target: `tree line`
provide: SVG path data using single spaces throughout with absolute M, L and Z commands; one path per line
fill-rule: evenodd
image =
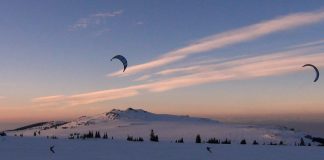
M 82 134 L 78 133 L 71 133 L 68 138 L 69 139 L 114 139 L 114 136 L 108 137 L 107 131 L 102 134 L 98 131 L 90 131 L 87 133 Z M 232 143 L 230 139 L 226 138 L 225 140 L 218 139 L 214 137 L 210 138 L 206 139 L 208 140 L 203 141 L 200 135 L 201 134 L 197 134 L 195 138 L 195 143 L 199 143 L 218 144 L 230 144 Z M 159 138 L 158 134 L 155 133 L 153 129 L 150 132 L 149 136 L 149 140 L 152 142 L 159 142 Z M 317 142 L 321 144 L 318 146 L 323 146 L 324 142 L 324 138 L 312 137 L 308 135 L 304 137 L 311 140 L 314 142 Z M 126 139 L 128 141 L 137 142 L 141 142 L 145 141 L 143 137 L 136 137 L 129 135 L 128 135 Z M 303 138 L 300 138 L 299 142 L 295 142 L 294 145 L 297 146 L 312 146 L 309 142 L 307 145 Z M 273 142 L 267 143 L 263 142 L 263 145 L 288 145 L 282 141 L 279 141 L 279 143 Z M 182 137 L 173 141 L 176 143 L 184 143 L 184 138 Z M 239 144 L 244 145 L 248 144 L 247 140 L 246 139 L 242 139 Z M 35 131 L 33 134 L 34 136 L 41 135 L 41 131 Z M 253 140 L 252 145 L 260 145 L 258 144 L 260 143 L 255 140 Z M 57 137 L 55 136 L 47 136 L 48 139 L 57 139 Z M 0 132 L 0 136 L 6 136 L 8 135 L 4 132 Z M 23 134 L 20 134 L 20 137 L 23 137 Z M 17 136 L 16 134 L 13 136 Z

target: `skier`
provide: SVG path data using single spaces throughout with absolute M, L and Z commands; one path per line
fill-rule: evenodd
M 211 148 L 207 146 L 206 148 L 208 152 L 209 151 L 211 153 L 212 153 Z
M 54 147 L 54 145 L 50 147 L 50 151 L 54 154 L 55 154 Z

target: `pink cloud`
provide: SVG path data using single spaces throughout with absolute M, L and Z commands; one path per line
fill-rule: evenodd
M 158 92 L 162 92 L 174 89 L 209 83 L 214 83 L 223 81 L 248 79 L 267 76 L 275 76 L 300 71 L 305 68 L 300 67 L 306 63 L 312 63 L 320 67 L 324 67 L 324 53 L 322 52 L 311 54 L 299 54 L 300 49 L 295 51 L 285 52 L 279 52 L 274 54 L 244 58 L 213 65 L 203 65 L 186 70 L 181 70 L 186 72 L 186 75 L 176 76 L 172 78 L 158 80 L 155 82 L 139 85 L 137 85 L 121 88 L 106 90 L 66 96 L 55 96 L 35 98 L 32 102 L 38 102 L 51 103 L 59 101 L 59 102 L 64 101 L 65 104 L 72 105 L 81 105 L 94 103 L 130 97 L 138 95 L 141 91 Z
M 324 20 L 324 11 L 316 11 L 312 12 L 306 12 L 293 14 L 262 22 L 245 27 L 230 31 L 225 32 L 208 37 L 200 40 L 194 43 L 179 49 L 174 50 L 166 53 L 157 59 L 152 61 L 130 67 L 127 70 L 127 72 L 123 73 L 121 71 L 110 74 L 110 76 L 124 76 L 133 74 L 154 68 L 166 65 L 180 60 L 185 58 L 190 55 L 195 54 L 201 53 L 225 47 L 231 45 L 252 40 L 274 33 L 316 23 Z

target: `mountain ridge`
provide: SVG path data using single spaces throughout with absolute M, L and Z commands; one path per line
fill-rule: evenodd
M 182 138 L 193 141 L 196 135 L 199 134 L 207 140 L 207 138 L 216 137 L 220 139 L 230 139 L 234 142 L 239 143 L 240 140 L 245 139 L 249 141 L 255 140 L 266 143 L 278 143 L 282 141 L 286 144 L 293 144 L 300 141 L 300 139 L 305 137 L 306 134 L 302 132 L 291 130 L 289 128 L 281 127 L 253 125 L 231 124 L 222 123 L 218 121 L 206 118 L 193 117 L 181 115 L 159 114 L 152 113 L 141 109 L 128 108 L 124 110 L 116 109 L 92 116 L 82 116 L 71 121 L 67 122 L 57 121 L 58 122 L 53 121 L 42 125 L 23 129 L 25 130 L 15 130 L 6 132 L 10 135 L 15 135 L 34 136 L 37 132 L 37 136 L 54 136 L 66 138 L 71 134 L 82 134 L 87 133 L 90 131 L 97 131 L 102 133 L 106 133 L 116 139 L 124 139 L 129 135 L 140 137 L 144 137 L 148 135 L 152 129 L 158 134 L 160 139 L 166 141 Z M 311 141 L 307 141 L 307 143 L 311 143 Z

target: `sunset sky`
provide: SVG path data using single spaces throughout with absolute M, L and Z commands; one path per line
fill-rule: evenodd
M 209 117 L 244 116 L 285 115 L 308 118 L 324 116 L 324 78 L 320 77 L 314 84 L 315 71 L 311 68 L 302 68 L 304 64 L 310 63 L 316 65 L 320 70 L 324 70 L 324 1 L 320 0 L 275 1 L 183 0 L 151 1 L 153 0 L 129 1 L 120 0 L 112 1 L 65 1 L 61 0 L 43 1 L 2 0 L 0 8 L 0 128 L 31 122 L 48 120 L 69 119 L 84 115 L 92 115 L 109 111 L 114 108 L 124 109 L 129 107 L 140 108 L 153 112 L 175 114 L 186 114 Z M 121 62 L 109 60 L 117 54 L 122 54 L 128 59 L 129 67 L 123 73 Z

